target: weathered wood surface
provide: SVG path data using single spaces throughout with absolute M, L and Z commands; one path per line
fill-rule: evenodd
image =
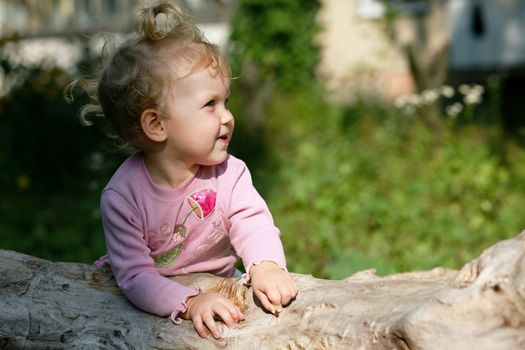
M 10 251 L 0 251 L 0 349 L 7 349 L 310 349 L 491 349 L 525 349 L 525 231 L 515 238 L 497 243 L 459 271 L 438 269 L 379 277 L 371 270 L 360 272 L 344 280 L 336 281 L 318 279 L 305 275 L 293 274 L 300 289 L 296 300 L 277 317 L 264 312 L 255 304 L 250 289 L 246 294 L 246 319 L 235 329 L 223 329 L 223 339 L 199 338 L 188 320 L 176 326 L 169 320 L 144 313 L 135 308 L 120 294 L 108 269 L 73 263 L 55 263 Z M 196 284 L 207 290 L 217 283 L 217 279 L 211 275 L 200 274 L 185 277 L 181 282 Z

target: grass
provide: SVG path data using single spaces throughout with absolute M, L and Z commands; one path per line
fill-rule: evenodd
M 521 213 L 525 203 L 524 150 L 504 139 L 497 125 L 447 123 L 444 117 L 443 129 L 439 137 L 415 116 L 407 116 L 389 106 L 376 102 L 360 101 L 347 110 L 303 96 L 280 96 L 273 101 L 268 117 L 266 135 L 272 135 L 266 140 L 273 166 L 256 174 L 256 182 L 264 185 L 262 189 L 282 234 L 290 266 L 294 271 L 332 278 L 342 278 L 365 268 L 376 268 L 380 274 L 411 270 L 427 269 L 439 266 L 459 268 L 496 241 L 513 236 L 525 227 L 525 218 Z M 504 155 L 495 145 L 508 142 Z

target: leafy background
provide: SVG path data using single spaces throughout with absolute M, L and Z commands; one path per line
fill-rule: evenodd
M 290 270 L 328 278 L 342 278 L 362 269 L 375 268 L 382 274 L 440 266 L 458 268 L 496 241 L 514 236 L 525 227 L 525 151 L 519 121 L 509 124 L 504 117 L 510 93 L 506 77 L 493 77 L 480 83 L 486 87 L 482 103 L 451 118 L 445 111 L 452 101 L 440 100 L 440 132 L 430 129 L 417 112 L 408 113 L 382 100 L 369 96 L 359 96 L 351 106 L 341 106 L 330 101 L 314 74 L 319 55 L 312 39 L 317 31 L 312 22 L 319 5 L 316 1 L 280 0 L 244 0 L 232 20 L 232 45 L 229 52 L 234 72 L 240 78 L 233 81 L 232 108 L 238 124 L 231 152 L 248 162 L 256 186 L 265 198 L 281 231 Z M 79 108 L 85 101 L 81 95 L 71 104 L 66 103 L 62 94 L 67 84 L 77 75 L 98 66 L 98 58 L 86 53 L 74 73 L 44 64 L 36 67 L 16 66 L 5 57 L 0 60 L 2 73 L 18 81 L 11 93 L 0 100 L 0 247 L 59 261 L 91 262 L 105 252 L 98 204 L 100 191 L 125 156 L 106 135 L 104 121 L 96 121 L 92 127 L 82 126 L 77 117 Z M 244 73 L 247 65 L 256 73 L 251 77 Z M 253 120 L 250 109 L 261 116 Z

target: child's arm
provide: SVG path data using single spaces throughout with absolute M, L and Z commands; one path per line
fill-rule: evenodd
M 208 292 L 206 293 L 201 293 L 187 300 L 187 308 L 186 312 L 182 313 L 180 317 L 187 319 L 191 319 L 198 334 L 202 337 L 206 337 L 207 333 L 205 328 L 207 327 L 215 338 L 220 338 L 221 334 L 215 322 L 215 316 L 220 317 L 227 327 L 231 328 L 232 327 L 241 320 L 243 320 L 244 316 L 237 306 L 231 301 L 221 294 L 217 292 Z
M 282 311 L 282 306 L 288 304 L 297 294 L 297 287 L 289 272 L 285 271 L 276 264 L 270 261 L 263 261 L 260 265 L 255 265 L 250 269 L 251 281 L 253 292 L 265 309 L 274 314 L 277 315 Z
M 110 190 L 103 191 L 101 202 L 101 215 L 105 233 L 106 245 L 113 273 L 118 286 L 130 301 L 139 308 L 147 312 L 160 316 L 169 316 L 174 322 L 179 323 L 178 314 L 185 311 L 187 299 L 200 293 L 198 288 L 187 287 L 177 283 L 161 275 L 155 267 L 145 240 L 140 216 L 130 204 L 117 192 Z
M 130 205 L 118 193 L 111 191 L 105 191 L 102 198 L 101 206 L 102 218 L 106 235 L 107 248 L 115 278 L 120 288 L 130 301 L 143 310 L 161 316 L 168 316 L 177 323 L 181 322 L 178 317 L 191 319 L 199 335 L 206 337 L 205 325 L 217 339 L 221 335 L 213 318 L 219 316 L 229 328 L 245 317 L 234 303 L 219 293 L 208 293 L 202 292 L 197 288 L 186 287 L 160 275 L 154 266 L 153 260 L 149 254 L 149 249 L 144 239 L 140 223 L 136 222 L 138 216 Z
M 291 276 L 286 270 L 286 261 L 280 237 L 280 232 L 274 224 L 272 216 L 265 202 L 253 186 L 250 174 L 244 163 L 237 164 L 235 180 L 232 188 L 229 208 L 231 213 L 229 218 L 230 226 L 230 238 L 236 251 L 242 258 L 247 273 L 245 279 L 251 282 L 255 295 L 261 302 L 265 309 L 273 313 L 280 312 L 282 305 L 286 305 L 297 293 L 297 288 Z

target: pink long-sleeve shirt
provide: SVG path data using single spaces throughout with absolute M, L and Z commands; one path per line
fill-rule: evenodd
M 201 166 L 194 178 L 182 188 L 172 189 L 160 188 L 154 185 L 144 165 L 143 154 L 139 152 L 132 155 L 119 167 L 103 191 L 101 199 L 101 213 L 109 259 L 117 284 L 130 301 L 143 310 L 161 316 L 169 316 L 178 323 L 177 314 L 186 311 L 186 299 L 199 293 L 198 287 L 186 287 L 165 277 L 195 272 L 208 272 L 222 276 L 232 276 L 235 271 L 234 264 L 240 256 L 248 273 L 251 267 L 265 260 L 273 261 L 284 269 L 286 265 L 280 234 L 264 201 L 252 185 L 251 176 L 244 162 L 230 155 L 223 163 L 215 166 Z

